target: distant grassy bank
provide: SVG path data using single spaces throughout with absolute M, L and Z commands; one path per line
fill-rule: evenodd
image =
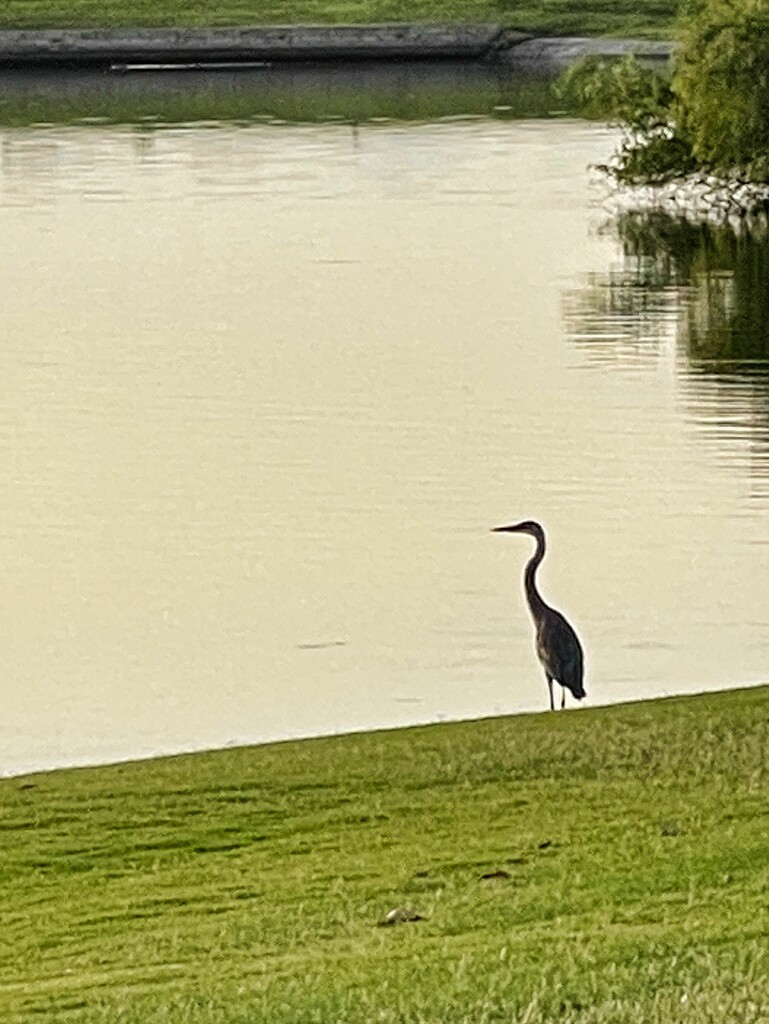
M 471 0 L 291 0 L 201 0 L 191 3 L 186 0 L 4 0 L 0 7 L 0 28 L 156 26 L 198 26 L 254 24 L 417 22 L 499 22 L 537 33 L 630 36 L 661 39 L 671 38 L 680 0 L 615 0 L 610 4 L 578 0 Z
M 0 960 L 0 1017 L 3 1021 L 232 1024 L 318 1022 L 417 1024 L 506 1021 L 626 1024 L 766 1022 L 769 1000 L 769 687 L 693 698 L 322 739 L 10 779 L 0 783 L 0 871 L 3 956 Z M 388 910 L 408 905 L 424 919 L 390 927 L 376 926 Z

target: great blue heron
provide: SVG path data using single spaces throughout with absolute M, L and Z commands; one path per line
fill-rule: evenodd
M 553 679 L 563 687 L 561 709 L 565 706 L 565 695 L 567 688 L 578 701 L 587 696 L 583 686 L 583 651 L 576 633 L 564 616 L 546 604 L 537 590 L 536 571 L 543 559 L 546 551 L 545 534 L 543 527 L 535 521 L 527 520 L 516 524 L 494 528 L 492 532 L 526 533 L 537 540 L 536 551 L 526 566 L 524 576 L 525 593 L 536 629 L 536 651 L 545 672 L 550 698 L 550 709 L 554 711 Z

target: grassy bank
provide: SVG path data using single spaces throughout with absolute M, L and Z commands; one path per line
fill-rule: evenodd
M 492 1021 L 727 1024 L 766 1021 L 769 1004 L 769 687 L 686 699 L 324 739 L 5 780 L 0 785 L 0 858 L 3 956 L 0 962 L 0 1019 L 9 1022 L 289 1022 L 427 1024 Z M 424 919 L 389 927 L 376 926 L 389 909 L 406 905 Z
M 307 0 L 199 0 L 195 4 L 184 0 L 18 0 L 5 0 L 0 6 L 0 28 L 42 28 L 54 26 L 198 26 L 248 24 L 372 23 L 386 21 L 431 21 L 502 22 L 528 31 L 564 34 L 633 36 L 670 39 L 680 0 L 614 0 L 612 4 L 567 0 L 449 0 Z

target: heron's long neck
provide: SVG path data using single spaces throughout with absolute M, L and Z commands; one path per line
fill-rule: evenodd
M 536 583 L 536 572 L 545 555 L 545 542 L 543 538 L 537 538 L 537 548 L 534 555 L 526 565 L 524 577 L 524 583 L 527 600 L 531 611 L 536 618 L 547 606 L 540 595 Z

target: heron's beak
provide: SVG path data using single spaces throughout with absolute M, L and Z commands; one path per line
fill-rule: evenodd
M 492 528 L 490 532 L 519 532 L 519 526 L 515 525 L 508 525 L 506 526 L 500 526 Z

